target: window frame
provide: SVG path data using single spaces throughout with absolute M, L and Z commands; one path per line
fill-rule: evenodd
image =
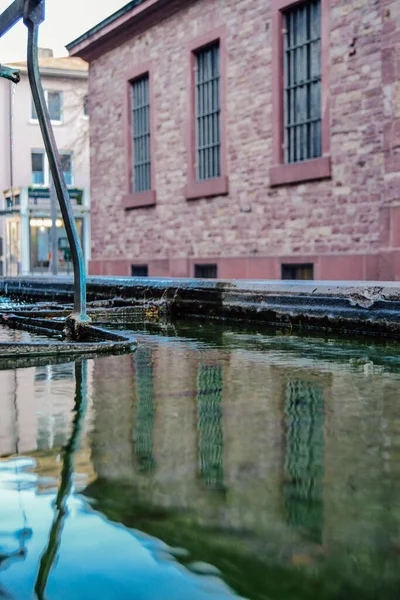
M 56 120 L 50 119 L 53 125 L 62 125 L 64 121 L 63 122 L 64 112 L 64 96 L 63 91 L 59 90 L 51 89 L 45 89 L 44 92 L 46 106 L 48 110 L 48 93 L 56 93 L 60 94 L 61 98 L 61 120 Z M 30 115 L 30 123 L 34 124 L 38 124 L 39 122 L 37 118 L 33 117 L 33 112 L 34 104 L 32 95 L 31 94 Z
M 199 263 L 194 263 L 193 268 L 193 278 L 198 279 L 218 279 L 218 263 L 210 263 L 203 262 Z M 203 275 L 198 274 L 201 269 L 213 269 L 215 266 L 215 277 L 207 277 Z
M 314 262 L 309 262 L 306 261 L 302 262 L 281 262 L 281 281 L 315 281 L 315 266 Z M 290 269 L 297 270 L 304 269 L 302 270 L 310 269 L 312 275 L 312 279 L 302 278 L 297 277 L 293 278 L 284 277 L 285 271 Z
M 88 93 L 83 95 L 83 105 L 82 109 L 83 115 L 82 115 L 84 119 L 89 119 L 90 114 L 89 113 L 89 95 Z
M 273 138 L 273 166 L 269 169 L 270 186 L 275 186 L 322 179 L 331 177 L 330 132 L 329 75 L 330 16 L 330 0 L 320 0 L 321 14 L 321 141 L 322 155 L 319 157 L 294 163 L 284 163 L 284 20 L 284 11 L 303 3 L 304 0 L 272 0 L 272 49 L 273 53 L 272 70 L 272 116 Z
M 31 149 L 30 153 L 31 159 L 31 186 L 37 188 L 43 188 L 49 186 L 49 171 L 47 158 L 46 153 L 44 149 Z M 33 183 L 33 174 L 34 172 L 32 168 L 32 154 L 39 154 L 43 156 L 43 171 L 44 179 L 43 183 Z
M 156 202 L 155 152 L 155 131 L 154 82 L 152 60 L 144 63 L 139 64 L 125 73 L 126 88 L 125 95 L 125 103 L 123 124 L 125 135 L 126 174 L 125 195 L 123 199 L 123 205 L 125 210 L 154 206 Z M 133 147 L 132 124 L 131 89 L 134 81 L 148 74 L 149 82 L 149 108 L 150 130 L 150 147 L 151 189 L 141 192 L 133 192 Z
M 37 188 L 45 188 L 50 186 L 50 169 L 46 151 L 43 149 L 37 149 L 33 148 L 30 152 L 31 156 L 31 186 Z M 44 184 L 37 184 L 33 183 L 32 158 L 32 154 L 42 154 L 44 158 L 43 160 L 44 170 Z M 66 183 L 68 189 L 74 186 L 75 178 L 75 161 L 74 152 L 71 150 L 59 150 L 60 157 L 63 155 L 69 155 L 71 160 L 71 183 Z
M 145 277 L 143 278 L 149 277 L 149 267 L 147 263 L 133 263 L 135 264 L 131 264 L 131 277 Z M 135 274 L 133 272 L 135 269 L 140 270 L 140 269 L 145 270 L 146 273 L 141 275 Z
M 70 150 L 60 150 L 59 153 L 61 159 L 61 156 L 66 155 L 70 156 L 71 170 L 71 183 L 66 183 L 67 187 L 71 187 L 74 186 L 74 182 L 75 178 L 74 173 L 75 173 L 74 164 L 74 152 Z M 65 173 L 62 169 L 63 174 Z M 65 174 L 64 177 L 65 179 Z
M 221 26 L 191 41 L 188 46 L 188 55 L 189 53 L 187 80 L 188 96 L 187 151 L 188 163 L 187 184 L 185 188 L 185 198 L 189 200 L 225 195 L 229 194 L 229 182 L 227 172 L 226 108 L 226 91 L 227 87 L 226 68 L 227 57 L 226 46 L 226 26 Z M 220 133 L 221 137 L 220 146 L 220 177 L 199 181 L 196 178 L 196 159 L 197 155 L 196 140 L 196 79 L 195 75 L 196 59 L 196 53 L 218 42 L 219 44 L 220 76 Z

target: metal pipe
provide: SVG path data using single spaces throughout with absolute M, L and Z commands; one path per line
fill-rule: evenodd
M 14 147 L 13 140 L 14 142 L 13 112 L 14 109 L 13 102 L 14 87 L 10 86 L 9 93 L 9 126 L 10 140 L 9 155 L 9 159 L 10 179 L 9 177 L 12 202 L 14 205 L 14 179 L 13 175 L 14 171 L 13 160 Z
M 26 2 L 26 0 L 15 0 L 0 16 L 0 38 L 10 29 L 21 19 L 23 19 Z M 42 2 L 42 0 L 30 0 L 29 2 L 30 8 L 33 8 Z
M 20 73 L 19 69 L 15 68 L 11 68 L 0 64 L 0 77 L 10 80 L 11 82 L 17 84 L 20 80 Z
M 86 276 L 84 256 L 80 242 L 72 207 L 61 166 L 60 159 L 41 83 L 38 58 L 38 31 L 40 23 L 44 20 L 44 8 L 45 0 L 41 0 L 38 4 L 36 0 L 26 0 L 24 11 L 24 22 L 28 30 L 28 42 L 27 57 L 28 75 L 32 94 L 53 180 L 59 203 L 70 247 L 74 271 L 74 313 L 78 322 L 86 322 L 90 320 L 86 313 Z
M 19 21 L 23 16 L 25 0 L 15 0 L 0 16 L 0 38 Z
M 63 461 L 60 486 L 55 501 L 54 516 L 50 531 L 46 548 L 41 556 L 38 573 L 35 584 L 35 590 L 38 600 L 44 600 L 46 587 L 50 573 L 56 559 L 61 541 L 61 536 L 67 514 L 67 502 L 73 487 L 74 463 L 74 458 L 79 446 L 79 442 L 87 407 L 87 360 L 75 362 L 75 377 L 76 385 L 74 410 L 75 414 L 73 422 L 71 435 L 69 440 L 63 451 Z

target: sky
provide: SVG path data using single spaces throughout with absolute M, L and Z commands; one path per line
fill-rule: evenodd
M 56 56 L 66 55 L 65 45 L 70 42 L 124 5 L 128 3 L 128 0 L 46 0 L 46 21 L 40 26 L 39 41 L 39 46 L 53 49 Z M 26 59 L 26 28 L 21 21 L 0 39 L 0 63 L 24 60 Z M 11 4 L 13 0 L 0 0 L 0 14 Z

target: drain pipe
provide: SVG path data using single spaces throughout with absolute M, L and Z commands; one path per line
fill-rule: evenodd
M 13 189 L 14 185 L 13 172 L 13 88 L 14 87 L 10 86 L 9 91 L 9 122 L 10 144 L 9 160 L 10 178 L 10 185 L 12 200 L 13 202 L 13 196 L 14 192 Z

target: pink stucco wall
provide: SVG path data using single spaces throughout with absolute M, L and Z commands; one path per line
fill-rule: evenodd
M 63 92 L 63 124 L 53 126 L 59 150 L 74 151 L 75 161 L 75 185 L 82 187 L 89 185 L 89 159 L 88 136 L 83 144 L 84 131 L 89 125 L 82 115 L 82 105 L 83 97 L 87 92 L 87 80 L 56 77 L 50 77 L 42 76 L 43 89 Z M 39 125 L 31 120 L 31 94 L 27 74 L 22 74 L 20 83 L 15 87 L 14 98 L 12 104 L 14 140 L 14 186 L 26 186 L 32 183 L 31 165 L 31 149 L 43 150 L 44 146 Z M 0 193 L 10 185 L 10 176 L 8 162 L 9 137 L 8 114 L 10 82 L 0 80 L 0 116 L 1 120 L 0 135 L 1 160 L 7 159 L 4 169 L 0 175 Z

